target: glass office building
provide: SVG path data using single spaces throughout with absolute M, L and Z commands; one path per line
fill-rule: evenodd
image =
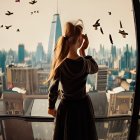
M 60 15 L 58 14 L 54 14 L 53 17 L 53 19 L 51 23 L 51 28 L 50 33 L 48 46 L 47 59 L 48 64 L 50 64 L 52 60 L 53 56 L 53 52 L 55 47 L 55 45 L 58 39 L 62 34 L 61 23 L 60 19 Z

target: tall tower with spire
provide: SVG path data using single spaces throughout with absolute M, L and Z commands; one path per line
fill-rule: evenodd
M 53 15 L 53 19 L 51 23 L 51 28 L 50 33 L 48 46 L 47 59 L 47 63 L 50 64 L 53 58 L 53 53 L 55 45 L 58 39 L 62 34 L 62 30 L 61 25 L 60 17 L 58 13 L 58 0 L 57 3 L 57 13 Z

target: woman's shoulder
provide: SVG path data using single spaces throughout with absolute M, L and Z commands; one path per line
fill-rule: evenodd
M 87 55 L 82 58 L 86 59 L 92 59 L 92 56 L 91 55 Z
M 60 68 L 58 68 L 64 71 L 66 70 L 68 72 L 69 71 L 76 72 L 74 73 L 79 72 L 80 72 L 80 71 L 83 67 L 84 62 L 82 57 L 79 57 L 75 59 L 67 58 L 62 62 Z
M 78 61 L 82 59 L 82 57 L 80 56 L 76 58 L 68 58 L 67 56 L 66 60 L 71 61 Z

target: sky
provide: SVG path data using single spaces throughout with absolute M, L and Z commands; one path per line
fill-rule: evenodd
M 111 48 L 111 44 L 109 38 L 109 34 L 111 34 L 113 39 L 114 44 L 119 48 L 121 48 L 127 44 L 128 44 L 134 48 L 136 48 L 135 31 L 134 21 L 133 14 L 133 10 L 131 0 L 58 0 L 58 12 L 60 15 L 61 24 L 63 29 L 65 22 L 73 20 L 82 19 L 84 23 L 84 33 L 88 34 L 89 40 L 89 47 L 99 50 L 99 45 L 102 44 L 107 48 Z M 37 4 L 32 5 L 28 3 L 32 0 L 20 0 L 20 2 L 15 2 L 15 0 L 0 0 L 0 25 L 13 25 L 9 30 L 4 29 L 6 27 L 0 28 L 0 50 L 4 49 L 8 51 L 11 47 L 14 51 L 18 49 L 18 44 L 22 43 L 25 45 L 25 49 L 29 51 L 35 51 L 38 43 L 42 42 L 45 51 L 47 51 L 48 43 L 50 32 L 51 22 L 53 18 L 53 14 L 57 13 L 57 0 L 37 0 Z M 100 30 L 94 30 L 93 25 L 97 19 L 100 19 L 100 23 L 105 35 L 101 34 Z M 120 28 L 119 25 L 120 19 L 124 29 L 128 34 L 127 38 L 123 38 L 118 32 Z M 5 14 L 7 10 L 15 13 L 10 16 L 6 16 Z M 39 10 L 39 13 L 35 13 L 31 15 L 31 12 Z M 108 13 L 110 10 L 112 13 L 110 16 Z M 19 28 L 21 32 L 15 32 Z

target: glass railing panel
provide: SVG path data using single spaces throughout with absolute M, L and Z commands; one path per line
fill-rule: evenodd
M 35 122 L 32 122 L 32 120 L 28 121 L 13 119 L 2 120 L 2 127 L 3 133 L 0 133 L 2 135 L 0 136 L 8 139 L 6 140 L 11 140 L 9 139 L 15 140 L 19 139 L 22 140 L 51 140 L 53 136 L 54 124 L 54 122 L 38 122 L 39 120 Z M 130 119 L 125 119 L 121 118 L 123 119 L 118 119 L 114 120 L 110 119 L 104 120 L 96 120 L 96 127 L 98 135 L 99 140 L 127 140 L 128 136 L 129 129 L 130 123 Z
M 14 94 L 6 94 L 9 96 L 7 96 L 3 99 L 1 99 L 0 104 L 0 115 L 14 115 L 37 116 L 52 117 L 47 113 L 48 111 L 48 100 L 46 95 L 43 100 L 41 97 L 39 100 L 38 96 L 36 99 L 36 96 L 32 96 L 32 98 L 27 97 L 29 96 L 24 97 L 21 95 L 16 93 Z M 94 108 L 95 116 L 98 117 L 116 116 L 123 115 L 131 115 L 131 113 L 132 107 L 131 109 L 132 102 L 132 98 L 130 97 L 131 93 L 127 92 L 128 94 L 125 93 L 125 97 L 124 98 L 124 94 L 114 95 L 116 96 L 112 95 L 116 98 L 116 103 L 113 99 L 111 103 L 108 102 L 106 95 L 104 92 L 94 92 L 90 91 L 88 93 L 90 97 Z M 58 99 L 56 103 L 56 110 L 58 106 L 61 100 L 62 99 Z

